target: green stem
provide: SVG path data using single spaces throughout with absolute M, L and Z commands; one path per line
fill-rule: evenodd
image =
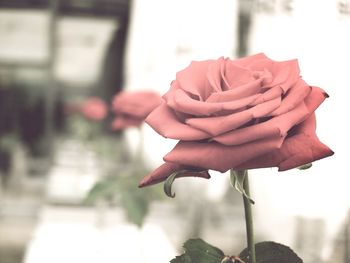
M 249 258 L 249 263 L 256 263 L 256 259 L 255 246 L 254 237 L 253 220 L 252 211 L 251 206 L 252 206 L 251 202 L 247 197 L 243 195 L 244 208 L 245 212 L 246 229 L 247 241 L 248 249 L 250 257 Z M 241 171 L 237 171 L 244 174 L 245 172 L 245 177 L 243 183 L 243 188 L 248 197 L 249 195 L 250 197 L 249 187 L 248 172 L 245 170 Z

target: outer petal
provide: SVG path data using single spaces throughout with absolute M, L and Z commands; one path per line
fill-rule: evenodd
M 202 131 L 185 124 L 179 121 L 177 117 L 174 113 L 173 110 L 168 107 L 165 102 L 158 107 L 150 113 L 146 119 L 146 123 L 147 123 L 156 131 L 161 135 L 167 138 L 177 139 L 182 140 L 200 140 L 205 139 L 211 136 L 203 131 Z
M 143 187 L 155 184 L 164 181 L 173 173 L 177 171 L 187 170 L 183 173 L 178 177 L 199 177 L 207 179 L 211 178 L 208 172 L 209 171 L 202 171 L 195 168 L 192 168 L 187 166 L 183 166 L 178 164 L 166 162 L 149 174 L 143 178 L 141 182 L 139 183 L 139 187 Z
M 268 167 L 279 167 L 279 171 L 282 171 L 294 168 L 332 155 L 335 153 L 325 145 L 319 141 L 315 133 L 316 123 L 315 118 L 315 114 L 312 114 L 308 119 L 298 126 L 293 135 L 286 138 L 281 148 L 275 150 L 270 153 L 252 159 L 240 165 L 235 169 L 250 169 Z
M 224 172 L 258 156 L 271 152 L 271 151 L 279 148 L 282 144 L 284 137 L 277 136 L 271 138 L 255 141 L 254 142 L 235 146 L 227 146 L 214 142 L 186 142 L 180 141 L 171 152 L 164 157 L 165 162 L 170 162 L 197 167 L 204 169 L 210 169 Z
M 328 98 L 328 94 L 325 91 L 318 87 L 313 86 L 310 88 L 312 88 L 310 93 L 309 96 L 306 97 L 305 102 L 309 110 L 309 112 L 314 112 L 325 99 Z

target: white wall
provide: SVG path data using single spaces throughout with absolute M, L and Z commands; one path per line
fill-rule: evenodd
M 254 17 L 254 25 L 252 30 L 250 53 L 264 52 L 273 59 L 280 60 L 298 58 L 301 70 L 301 75 L 308 84 L 318 86 L 326 90 L 330 97 L 320 107 L 317 111 L 317 119 L 318 123 L 317 132 L 321 140 L 333 149 L 335 155 L 326 159 L 316 162 L 311 169 L 304 171 L 293 170 L 281 173 L 270 169 L 253 171 L 253 186 L 257 202 L 256 208 L 260 216 L 268 220 L 261 221 L 261 227 L 273 225 L 275 230 L 270 233 L 274 238 L 281 238 L 280 232 L 288 231 L 288 217 L 296 215 L 301 215 L 311 218 L 320 218 L 326 220 L 327 226 L 327 249 L 323 252 L 326 254 L 346 213 L 349 208 L 350 200 L 349 189 L 350 181 L 348 169 L 348 156 L 350 127 L 347 115 L 348 99 L 350 95 L 349 65 L 350 57 L 350 15 L 340 14 L 337 8 L 338 2 L 333 0 L 318 1 L 314 0 L 295 0 L 293 5 L 294 9 L 289 13 L 283 12 L 277 2 L 275 14 L 269 15 L 260 11 Z M 288 236 L 288 242 L 292 242 L 292 236 Z

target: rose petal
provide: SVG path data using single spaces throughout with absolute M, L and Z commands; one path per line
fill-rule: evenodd
M 213 91 L 220 92 L 229 88 L 229 84 L 225 78 L 224 72 L 225 68 L 225 59 L 221 56 L 218 60 L 214 61 L 209 65 L 208 70 L 206 76 L 210 84 L 213 89 Z
M 269 167 L 279 167 L 279 171 L 288 170 L 332 155 L 335 153 L 321 142 L 320 142 L 315 133 L 316 124 L 314 112 L 310 117 L 298 126 L 293 136 L 287 137 L 282 146 L 282 147 L 264 155 L 250 160 L 238 166 L 237 169 L 251 169 Z
M 147 123 L 156 131 L 161 135 L 167 138 L 182 140 L 200 140 L 205 139 L 210 137 L 210 135 L 202 131 L 180 122 L 177 117 L 174 113 L 173 110 L 168 107 L 165 102 L 164 102 L 148 115 L 146 119 L 146 123 Z
M 215 60 L 207 60 L 205 61 L 192 61 L 190 65 L 186 68 L 184 70 L 180 71 L 176 74 L 176 80 L 180 88 L 190 93 L 199 97 L 203 101 L 213 92 L 214 88 L 210 84 L 205 76 L 207 72 L 209 65 Z
M 245 144 L 246 143 L 258 140 L 265 138 L 282 136 L 279 127 L 270 125 L 266 122 L 252 126 L 250 126 L 243 128 L 239 129 L 214 137 L 213 140 L 221 144 L 229 146 Z
M 294 84 L 299 80 L 300 76 L 300 71 L 298 63 L 298 60 L 294 60 L 279 62 L 274 62 L 273 66 L 271 70 L 272 75 L 276 77 L 274 79 L 270 85 L 272 86 L 277 85 L 281 86 L 285 93 L 286 92 L 292 87 L 293 83 Z
M 208 103 L 201 101 L 200 101 L 193 99 L 181 89 L 179 89 L 174 92 L 174 96 L 170 99 L 173 99 L 173 103 L 169 104 L 168 105 L 174 109 L 174 110 L 189 114 L 201 116 L 205 115 L 208 116 L 214 113 L 218 112 L 222 110 L 222 105 L 219 103 Z
M 208 172 L 209 171 L 203 171 L 196 168 L 194 168 L 173 163 L 167 162 L 166 162 L 149 174 L 143 178 L 139 184 L 139 187 L 143 187 L 152 185 L 164 181 L 174 172 L 186 170 L 186 172 L 180 174 L 179 177 L 199 177 L 207 179 L 211 178 Z
M 263 59 L 254 61 L 250 64 L 250 68 L 254 70 L 262 70 L 266 69 L 271 72 L 272 76 L 274 76 L 273 80 L 269 83 L 265 84 L 272 87 L 279 85 L 283 89 L 285 94 L 297 81 L 300 77 L 300 71 L 297 59 L 293 60 L 279 62 L 268 59 Z
M 299 80 L 295 86 L 288 91 L 286 95 L 283 99 L 281 105 L 275 111 L 270 114 L 273 116 L 280 115 L 284 113 L 289 111 L 294 108 L 309 95 L 311 91 L 311 87 L 305 83 L 306 82 L 301 79 L 299 79 Z
M 164 158 L 165 162 L 170 162 L 197 167 L 205 169 L 210 169 L 224 172 L 239 165 L 240 164 L 258 156 L 265 154 L 280 147 L 285 137 L 276 136 L 278 137 L 264 139 L 245 144 L 234 146 L 227 146 L 214 142 L 186 142 L 180 141 L 171 152 L 169 152 Z
M 230 102 L 216 103 L 209 103 L 192 99 L 184 90 L 177 89 L 172 92 L 167 94 L 167 105 L 176 111 L 193 115 L 200 116 L 209 116 L 213 114 L 218 114 L 223 110 L 236 110 L 248 105 L 256 99 L 259 95 L 256 94 L 242 99 Z
M 265 122 L 244 128 L 235 130 L 219 136 L 212 139 L 216 141 L 226 145 L 235 145 L 239 143 L 244 143 L 253 140 L 256 136 L 256 139 L 267 137 L 267 136 L 276 134 L 277 128 L 282 136 L 286 134 L 293 126 L 298 124 L 308 118 L 318 107 L 325 99 L 328 95 L 321 89 L 317 87 L 311 87 L 311 91 L 305 99 L 305 102 L 299 104 L 297 107 L 290 111 L 275 117 Z
M 281 96 L 283 92 L 283 90 L 278 86 L 276 86 L 272 88 L 261 94 L 259 94 L 257 98 L 251 103 L 249 104 L 252 106 L 263 103 L 263 102 L 274 99 Z
M 249 105 L 260 95 L 257 94 L 255 94 L 244 98 L 232 101 L 227 102 L 223 102 L 222 105 L 223 110 L 226 110 L 231 111 L 239 109 Z
M 295 109 L 279 116 L 273 118 L 267 121 L 243 128 L 235 130 L 219 136 L 213 138 L 213 140 L 225 145 L 237 145 L 242 144 L 256 140 L 264 138 L 279 136 L 285 136 L 290 129 L 295 125 L 299 123 L 305 119 L 310 114 L 307 107 L 306 107 L 305 103 L 300 103 Z
M 294 155 L 290 154 L 289 158 L 284 159 L 279 165 L 279 171 L 283 171 L 324 158 L 333 155 L 334 153 L 329 147 L 325 145 L 317 138 L 316 131 L 316 116 L 314 112 L 311 116 L 294 129 L 295 134 L 289 138 L 285 147 L 282 147 L 282 149 L 288 149 L 289 151 L 293 151 L 296 153 Z
M 206 102 L 225 102 L 229 101 L 236 100 L 259 93 L 261 89 L 261 79 L 257 79 L 235 88 L 235 89 L 219 92 L 215 92 L 210 95 L 207 99 Z
M 325 91 L 318 87 L 312 86 L 311 87 L 311 91 L 309 95 L 305 98 L 305 103 L 307 106 L 310 112 L 314 112 L 325 99 L 328 98 L 328 94 Z
M 242 66 L 249 67 L 250 67 L 251 64 L 258 60 L 271 60 L 263 53 L 259 53 L 257 54 L 256 54 L 240 58 L 233 60 L 232 63 L 238 64 Z
M 229 88 L 232 90 L 242 86 L 255 80 L 252 70 L 232 62 L 231 60 L 227 60 L 225 64 L 225 74 L 224 78 L 229 85 Z
M 201 130 L 214 136 L 225 133 L 229 131 L 237 128 L 248 122 L 254 118 L 259 118 L 264 116 L 271 112 L 275 109 L 280 105 L 280 98 L 276 98 L 276 99 L 262 103 L 251 108 L 246 110 L 228 115 L 222 116 L 213 117 L 195 118 L 190 118 L 186 120 L 187 124 L 193 127 Z
M 253 107 L 249 109 L 254 119 L 255 118 L 259 118 L 264 117 L 268 115 L 270 115 L 270 113 L 280 106 L 281 102 L 281 98 L 279 97 L 276 98 L 269 101 L 264 102 Z
M 249 110 L 239 112 L 224 116 L 211 117 L 197 118 L 189 118 L 184 122 L 195 129 L 198 129 L 213 136 L 217 136 L 218 135 L 226 132 L 233 129 L 237 128 L 250 121 L 253 117 Z

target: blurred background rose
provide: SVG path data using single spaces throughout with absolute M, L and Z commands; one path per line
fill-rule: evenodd
M 82 114 L 82 115 L 88 119 L 96 121 L 103 120 L 107 115 L 107 106 L 105 102 L 99 98 L 95 97 L 91 98 L 90 98 L 85 101 L 80 105 L 79 110 Z
M 115 95 L 112 102 L 112 110 L 115 114 L 115 117 L 111 125 L 112 130 L 119 130 L 124 129 L 128 127 L 138 127 L 142 124 L 149 113 L 161 103 L 161 96 L 157 93 L 153 91 L 145 91 L 134 91 L 133 92 L 123 91 Z

